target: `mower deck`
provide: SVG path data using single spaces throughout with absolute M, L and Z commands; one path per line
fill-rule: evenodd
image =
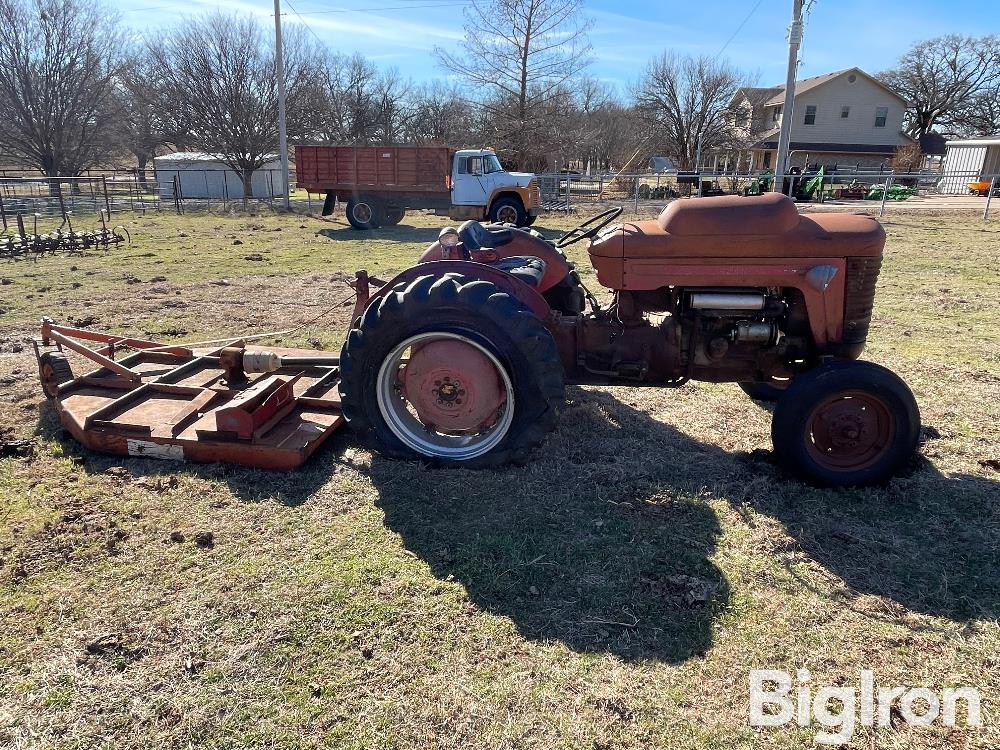
M 139 377 L 126 377 L 105 367 L 60 385 L 52 402 L 64 427 L 87 448 L 106 453 L 196 462 L 228 462 L 261 469 L 288 470 L 299 467 L 343 423 L 337 386 L 340 371 L 333 356 L 328 354 L 329 364 L 292 364 L 272 372 L 237 375 L 220 360 L 221 350 L 192 349 L 188 354 L 141 350 L 116 362 Z M 269 348 L 277 355 L 319 360 L 323 352 Z M 263 350 L 246 347 L 247 353 Z

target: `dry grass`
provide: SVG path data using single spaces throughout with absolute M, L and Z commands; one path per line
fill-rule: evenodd
M 437 232 L 434 217 L 413 216 L 413 226 L 364 235 L 334 223 L 298 217 L 145 216 L 129 223 L 136 244 L 102 255 L 7 265 L 0 288 L 0 417 L 4 439 L 38 437 L 36 457 L 0 460 L 0 746 L 78 748 L 305 747 L 811 748 L 816 729 L 754 730 L 747 723 L 748 669 L 809 667 L 815 684 L 857 684 L 858 669 L 873 668 L 880 685 L 978 686 L 986 703 L 982 730 L 859 730 L 853 748 L 992 748 L 1000 744 L 996 703 L 1000 681 L 1000 512 L 1000 336 L 996 328 L 1000 233 L 971 219 L 896 212 L 886 226 L 891 238 L 868 356 L 895 369 L 912 385 L 922 408 L 927 437 L 911 473 L 882 488 L 844 492 L 816 490 L 788 479 L 769 461 L 769 415 L 734 386 L 693 384 L 677 390 L 572 388 L 560 426 L 527 467 L 477 473 L 390 462 L 355 447 L 346 432 L 296 474 L 277 475 L 223 466 L 174 465 L 90 454 L 67 440 L 38 392 L 30 349 L 12 352 L 42 314 L 179 340 L 285 328 L 304 322 L 346 295 L 342 274 L 361 266 L 381 275 L 405 267 Z M 339 311 L 290 341 L 335 346 L 341 340 L 348 313 Z M 214 532 L 212 547 L 195 543 L 198 531 Z M 572 222 L 566 218 L 541 222 L 554 230 Z

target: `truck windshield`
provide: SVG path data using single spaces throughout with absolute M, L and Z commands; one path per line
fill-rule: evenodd
M 495 154 L 484 154 L 484 168 L 485 174 L 504 171 L 498 159 Z

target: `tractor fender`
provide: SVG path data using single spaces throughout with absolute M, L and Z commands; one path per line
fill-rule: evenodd
M 548 322 L 551 316 L 551 309 L 545 299 L 536 289 L 512 275 L 486 264 L 462 260 L 437 260 L 435 261 L 421 262 L 405 270 L 390 280 L 375 294 L 370 299 L 367 307 L 386 294 L 401 282 L 409 282 L 426 275 L 442 276 L 451 273 L 459 274 L 469 280 L 481 280 L 490 282 L 520 301 L 543 322 Z

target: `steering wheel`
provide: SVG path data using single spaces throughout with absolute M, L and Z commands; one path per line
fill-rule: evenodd
M 556 248 L 561 249 L 582 240 L 593 238 L 623 212 L 623 207 L 616 207 L 597 214 L 588 219 L 576 227 L 570 230 L 560 237 L 555 243 Z

